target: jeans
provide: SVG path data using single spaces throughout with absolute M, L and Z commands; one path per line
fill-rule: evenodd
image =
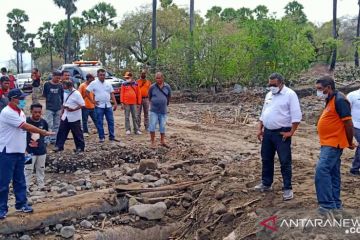
M 96 128 L 97 126 L 97 118 L 96 114 L 95 109 L 90 109 L 83 107 L 82 110 L 82 118 L 83 132 L 85 133 L 89 133 L 88 126 L 88 117 L 90 116 Z
M 360 169 L 360 146 L 357 146 L 353 162 L 352 161 L 352 166 L 350 171 L 353 172 L 358 172 Z M 354 128 L 354 136 L 357 142 L 360 143 L 360 129 Z
M 315 180 L 315 184 L 317 197 L 319 205 L 324 208 L 329 209 L 339 209 L 343 206 L 340 199 L 341 183 L 340 168 L 341 162 L 340 158 L 342 154 L 343 150 L 338 148 L 326 146 L 322 146 L 321 148 L 319 160 L 316 167 Z
M 59 129 L 61 117 L 61 110 L 55 111 L 50 110 L 46 110 L 45 116 L 45 120 L 47 121 L 49 129 L 49 131 L 52 131 L 56 133 L 55 135 L 48 138 L 48 142 L 55 143 L 57 134 Z
M 274 161 L 275 153 L 277 153 L 279 158 L 281 168 L 281 172 L 283 179 L 283 190 L 288 190 L 292 189 L 292 166 L 291 143 L 291 138 L 287 138 L 284 142 L 282 136 L 279 132 L 287 132 L 291 130 L 291 128 L 283 128 L 278 130 L 271 130 L 265 129 L 261 148 L 262 166 L 262 181 L 263 185 L 267 186 L 271 186 L 273 182 L 274 172 Z
M 142 103 L 139 105 L 137 105 L 137 124 L 140 129 L 141 125 L 141 118 L 142 110 L 144 113 L 144 123 L 145 129 L 148 129 L 149 125 L 149 98 L 142 98 Z
M 159 129 L 161 134 L 165 134 L 165 129 L 167 118 L 167 114 L 159 114 L 154 112 L 150 112 L 150 119 L 148 131 L 151 132 L 155 132 L 158 123 L 159 125 Z
M 113 110 L 110 106 L 110 108 L 102 108 L 96 107 L 95 110 L 97 117 L 97 124 L 98 134 L 100 139 L 105 139 L 104 126 L 103 128 L 104 117 L 104 115 L 108 124 L 109 138 L 111 140 L 115 139 L 114 121 Z
M 57 133 L 56 147 L 62 150 L 64 149 L 64 145 L 70 131 L 72 132 L 76 149 L 84 150 L 85 148 L 85 143 L 83 133 L 81 127 L 81 122 L 80 120 L 73 122 L 68 122 L 68 121 L 67 117 L 64 121 L 61 121 L 58 134 Z
M 25 165 L 25 174 L 27 186 L 28 189 L 30 187 L 31 181 L 33 175 L 34 169 L 35 168 L 37 183 L 38 187 L 42 188 L 45 184 L 44 180 L 45 176 L 45 170 L 46 154 L 42 155 L 33 155 L 32 158 L 32 163 L 30 164 Z
M 24 153 L 6 153 L 5 147 L 4 149 L 0 154 L 0 210 L 4 211 L 8 211 L 8 207 L 7 202 L 8 204 L 9 185 L 12 179 L 13 185 L 13 189 L 16 200 L 15 208 L 18 209 L 22 208 L 27 203 L 26 190 L 26 184 L 24 170 L 24 166 L 25 158 Z
M 133 123 L 133 127 L 135 134 L 138 130 L 137 120 L 137 116 L 136 111 L 137 105 L 130 105 L 126 104 L 125 106 L 124 104 L 125 116 L 125 127 L 126 131 L 131 131 L 130 120 L 130 115 L 131 113 Z

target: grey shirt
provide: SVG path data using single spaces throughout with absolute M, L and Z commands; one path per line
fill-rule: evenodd
M 156 83 L 155 83 L 153 84 L 152 84 L 149 90 L 150 110 L 152 112 L 159 114 L 166 114 L 167 112 L 167 108 L 169 98 L 170 100 L 171 94 L 171 89 L 169 85 L 165 83 L 161 91 Z

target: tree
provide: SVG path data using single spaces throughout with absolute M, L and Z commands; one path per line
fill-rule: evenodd
M 207 19 L 211 19 L 215 17 L 219 17 L 220 12 L 221 14 L 222 8 L 217 6 L 213 6 L 210 10 L 208 10 L 205 16 Z
M 21 58 L 20 53 L 23 48 L 22 49 L 21 43 L 24 39 L 25 35 L 25 28 L 21 25 L 25 22 L 29 21 L 29 18 L 27 14 L 23 10 L 19 9 L 13 9 L 12 11 L 7 14 L 8 19 L 7 28 L 7 32 L 14 41 L 13 46 L 13 47 L 17 54 L 16 60 L 17 64 L 17 73 L 21 72 L 20 71 L 20 56 Z
M 173 2 L 173 0 L 160 0 L 161 4 L 161 7 L 164 9 L 168 8 Z
M 42 43 L 42 47 L 46 49 L 50 57 L 50 69 L 53 69 L 53 58 L 54 38 L 54 25 L 49 22 L 43 22 L 43 24 L 38 30 L 38 40 L 39 38 L 41 45 Z
M 360 33 L 360 0 L 358 1 L 358 5 L 359 9 L 357 20 L 356 37 L 355 48 L 356 46 L 355 53 L 354 57 L 355 59 L 355 66 L 358 67 L 359 67 L 359 58 L 358 49 Z
M 286 18 L 290 19 L 298 24 L 304 24 L 307 22 L 307 18 L 304 12 L 303 11 L 304 8 L 303 5 L 296 1 L 292 1 L 287 4 L 284 9 L 285 9 L 285 18 Z
M 63 8 L 65 9 L 65 13 L 67 16 L 67 30 L 66 34 L 67 44 L 67 53 L 65 56 L 65 63 L 69 63 L 70 62 L 72 57 L 71 56 L 71 15 L 77 11 L 77 9 L 75 5 L 75 2 L 78 0 L 53 0 L 56 5 L 61 8 Z
M 337 29 L 337 0 L 333 0 L 333 27 L 332 31 L 334 40 L 336 41 L 338 36 Z M 333 50 L 332 55 L 330 67 L 330 71 L 334 71 L 335 70 L 337 54 L 337 47 L 335 46 Z
M 82 14 L 84 18 L 85 22 L 85 23 L 93 25 L 102 26 L 106 27 L 111 26 L 115 28 L 117 27 L 116 23 L 114 22 L 114 18 L 117 16 L 116 9 L 110 4 L 103 2 L 97 3 L 94 7 L 87 11 L 83 11 Z
M 238 17 L 238 12 L 233 8 L 225 8 L 221 13 L 220 15 L 222 20 L 225 21 L 230 22 L 234 20 Z
M 239 22 L 244 22 L 242 21 L 253 19 L 253 15 L 252 17 L 253 11 L 249 8 L 241 7 L 243 8 L 238 9 L 237 12 L 237 18 L 241 21 Z
M 267 16 L 267 15 L 269 11 L 267 7 L 264 5 L 258 5 L 253 11 L 253 12 L 258 20 L 260 20 L 268 17 Z

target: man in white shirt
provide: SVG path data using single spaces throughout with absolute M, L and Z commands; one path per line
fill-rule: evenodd
M 81 124 L 82 114 L 81 109 L 86 105 L 79 91 L 75 90 L 71 81 L 63 81 L 64 96 L 64 100 L 62 109 L 61 120 L 58 135 L 57 135 L 55 152 L 62 151 L 64 150 L 64 145 L 70 131 L 72 132 L 76 148 L 74 151 L 77 153 L 79 152 L 83 152 L 85 148 L 85 143 L 83 133 L 81 128 Z
M 25 95 L 18 89 L 13 89 L 8 93 L 9 102 L 8 106 L 3 109 L 0 115 L 0 219 L 6 218 L 8 210 L 8 201 L 9 185 L 12 179 L 13 190 L 16 199 L 15 206 L 16 210 L 21 212 L 28 213 L 33 212 L 33 209 L 27 204 L 25 175 L 24 171 L 26 143 L 26 131 L 46 136 L 54 135 L 55 133 L 47 131 L 26 123 L 26 116 L 22 110 L 26 105 Z
M 111 84 L 105 81 L 106 73 L 105 69 L 100 69 L 97 71 L 98 79 L 90 83 L 86 90 L 88 98 L 92 99 L 89 93 L 92 92 L 94 93 L 95 99 L 92 100 L 95 105 L 95 110 L 97 117 L 97 126 L 99 137 L 101 143 L 105 141 L 105 136 L 103 124 L 104 115 L 108 124 L 109 138 L 110 141 L 119 141 L 115 139 L 114 118 L 113 111 L 116 111 L 117 107 L 117 104 L 114 93 L 114 90 Z M 110 99 L 111 99 L 114 105 L 111 104 Z
M 347 98 L 350 103 L 351 107 L 351 112 L 352 120 L 354 127 L 354 135 L 357 142 L 360 143 L 360 90 L 357 90 L 352 92 L 347 95 Z M 357 146 L 354 158 L 350 172 L 351 174 L 360 176 L 360 170 L 359 172 L 360 166 L 360 146 Z
M 277 73 L 272 73 L 269 78 L 269 85 L 270 91 L 266 96 L 262 112 L 260 118 L 258 138 L 262 143 L 261 149 L 262 163 L 262 182 L 254 188 L 257 190 L 262 191 L 270 191 L 272 187 L 274 172 L 274 159 L 275 153 L 277 153 L 280 161 L 282 177 L 283 177 L 283 200 L 289 200 L 293 198 L 293 194 L 291 181 L 292 177 L 291 136 L 293 136 L 301 121 L 302 115 L 298 98 L 295 92 L 285 86 L 283 76 Z

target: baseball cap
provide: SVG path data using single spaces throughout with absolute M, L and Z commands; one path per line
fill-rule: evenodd
M 19 89 L 13 89 L 9 91 L 8 96 L 9 99 L 15 98 L 18 99 L 23 99 L 27 96 L 29 95 L 24 93 Z

